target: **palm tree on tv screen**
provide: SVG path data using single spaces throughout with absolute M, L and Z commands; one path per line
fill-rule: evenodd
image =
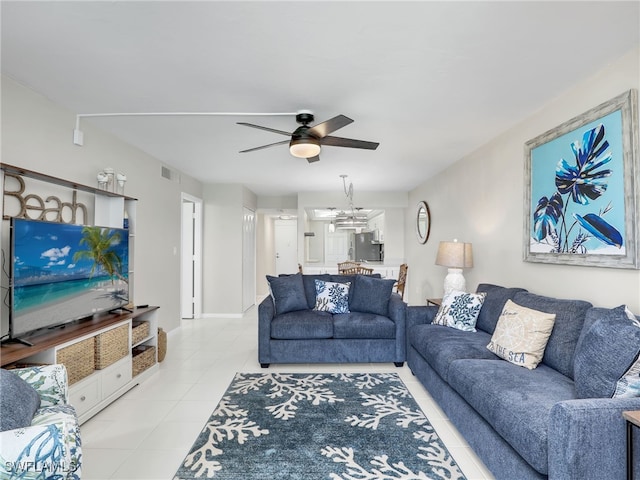
M 98 227 L 83 227 L 82 232 L 83 236 L 78 244 L 86 247 L 86 249 L 75 252 L 72 260 L 75 262 L 81 259 L 88 259 L 94 262 L 91 269 L 91 276 L 95 273 L 97 267 L 100 266 L 108 274 L 112 281 L 114 276 L 128 284 L 128 279 L 122 275 L 122 260 L 113 247 L 119 244 L 121 240 L 120 232 L 106 228 Z

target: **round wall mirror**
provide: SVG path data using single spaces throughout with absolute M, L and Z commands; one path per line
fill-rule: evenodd
M 417 206 L 416 223 L 416 232 L 418 240 L 422 244 L 426 243 L 429 237 L 430 231 L 430 213 L 428 205 L 425 201 L 420 201 Z

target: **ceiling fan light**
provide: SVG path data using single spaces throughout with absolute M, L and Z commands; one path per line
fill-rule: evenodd
M 294 156 L 300 158 L 311 158 L 317 156 L 320 152 L 320 144 L 316 139 L 312 138 L 307 138 L 303 139 L 292 139 L 290 143 L 290 153 Z

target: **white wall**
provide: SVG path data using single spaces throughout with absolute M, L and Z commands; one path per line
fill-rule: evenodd
M 438 243 L 442 240 L 458 239 L 473 243 L 474 255 L 474 268 L 464 271 L 468 290 L 474 290 L 478 283 L 487 282 L 510 286 L 519 286 L 540 294 L 565 298 L 587 299 L 597 306 L 613 307 L 625 303 L 636 313 L 640 313 L 640 270 L 634 270 L 527 263 L 522 260 L 524 173 L 524 143 L 538 135 L 630 89 L 640 87 L 640 51 L 635 50 L 624 57 L 613 61 L 593 76 L 543 107 L 534 115 L 465 157 L 449 168 L 410 192 L 410 205 L 416 205 L 419 200 L 427 200 L 431 213 L 431 235 L 426 245 L 419 245 L 412 230 L 415 222 L 415 208 L 409 208 L 406 217 L 406 244 L 411 288 L 407 300 L 412 304 L 424 304 L 427 297 L 441 297 L 446 268 L 434 265 Z
M 203 191 L 204 242 L 203 249 L 203 316 L 242 315 L 242 271 L 243 207 L 256 211 L 257 196 L 241 185 L 235 184 L 213 184 L 204 186 Z
M 384 240 L 385 258 L 384 263 L 388 265 L 399 265 L 405 262 L 406 256 L 405 247 L 407 232 L 405 217 L 406 212 L 408 208 L 386 208 L 384 220 Z
M 97 172 L 109 166 L 128 175 L 125 194 L 138 198 L 135 252 L 134 302 L 161 306 L 159 324 L 167 330 L 175 329 L 180 323 L 180 235 L 181 191 L 199 197 L 203 194 L 200 182 L 182 174 L 179 183 L 161 177 L 161 163 L 156 159 L 102 131 L 92 127 L 90 121 L 83 121 L 81 127 L 84 132 L 84 147 L 78 147 L 72 143 L 72 134 L 75 123 L 75 114 L 61 108 L 42 96 L 4 76 L 2 80 L 2 147 L 2 162 L 88 185 L 96 185 Z

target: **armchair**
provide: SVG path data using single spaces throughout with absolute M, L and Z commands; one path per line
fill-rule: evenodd
M 40 396 L 40 408 L 36 411 L 30 426 L 0 432 L 0 479 L 45 479 L 54 478 L 68 480 L 79 480 L 81 476 L 81 463 L 82 457 L 79 425 L 73 405 L 68 404 L 68 382 L 66 368 L 61 364 L 16 369 L 11 371 L 32 386 Z

